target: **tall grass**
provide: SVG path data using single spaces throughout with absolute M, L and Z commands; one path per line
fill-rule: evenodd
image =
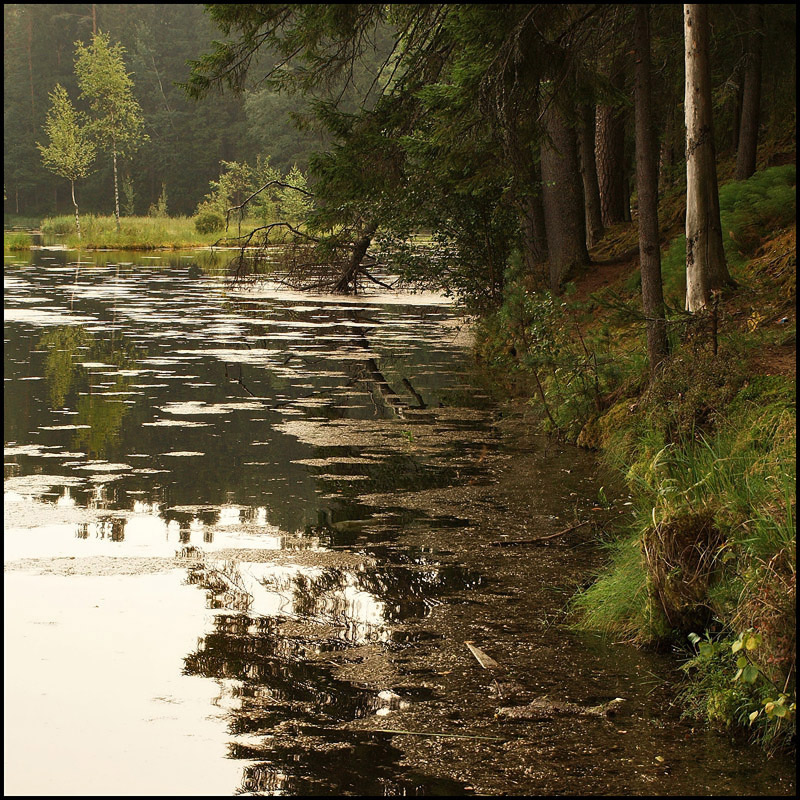
M 31 235 L 25 232 L 15 231 L 4 231 L 4 249 L 12 252 L 29 250 L 33 242 Z
M 136 250 L 173 249 L 208 246 L 227 236 L 232 238 L 238 234 L 239 226 L 233 222 L 227 232 L 198 233 L 192 217 L 121 217 L 119 232 L 113 216 L 86 215 L 81 217 L 81 240 L 77 238 L 74 216 L 60 216 L 43 220 L 41 229 L 49 243 L 62 243 L 71 248 L 101 249 L 106 248 Z M 260 224 L 257 220 L 248 220 L 241 222 L 241 229 L 243 233 Z

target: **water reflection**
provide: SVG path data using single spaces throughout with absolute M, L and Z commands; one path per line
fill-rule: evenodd
M 206 635 L 185 662 L 186 673 L 216 678 L 221 689 L 216 703 L 228 711 L 228 724 L 232 740 L 228 756 L 245 762 L 239 793 L 310 795 L 469 794 L 463 783 L 419 775 L 399 777 L 401 752 L 392 746 L 388 735 L 359 733 L 337 727 L 342 723 L 365 717 L 386 706 L 386 698 L 333 677 L 330 666 L 319 660 L 320 644 L 316 639 L 284 636 L 274 619 L 222 614 L 216 617 L 214 631 Z

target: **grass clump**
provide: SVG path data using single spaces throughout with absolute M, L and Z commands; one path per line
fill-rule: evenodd
M 225 233 L 215 229 L 198 230 L 193 217 L 173 217 L 159 216 L 137 217 L 121 217 L 118 232 L 114 216 L 85 215 L 81 219 L 82 235 L 80 241 L 76 234 L 74 217 L 65 216 L 45 219 L 40 227 L 44 235 L 71 248 L 144 250 L 189 248 L 214 245 Z M 243 220 L 241 226 L 245 231 L 260 224 L 253 220 Z M 228 235 L 236 235 L 238 228 Z
M 33 243 L 33 239 L 31 235 L 25 232 L 17 231 L 4 231 L 4 250 L 15 252 L 29 250 Z

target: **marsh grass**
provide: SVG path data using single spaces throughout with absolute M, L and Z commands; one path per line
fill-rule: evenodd
M 32 236 L 28 233 L 20 231 L 4 231 L 4 249 L 13 252 L 29 250 L 33 242 Z
M 152 250 L 161 249 L 177 249 L 210 246 L 222 239 L 236 237 L 240 231 L 245 232 L 261 223 L 257 220 L 245 219 L 240 224 L 232 222 L 227 233 L 223 231 L 198 232 L 193 217 L 122 217 L 119 233 L 116 227 L 116 219 L 112 216 L 85 215 L 81 217 L 82 239 L 77 238 L 74 216 L 62 216 L 42 220 L 41 229 L 49 243 L 59 243 L 71 248 L 98 249 Z

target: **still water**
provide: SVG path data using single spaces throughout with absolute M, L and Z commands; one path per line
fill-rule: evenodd
M 588 526 L 545 547 L 499 547 L 497 541 L 547 535 L 596 514 L 597 474 L 588 455 L 538 439 L 500 413 L 469 377 L 469 351 L 454 308 L 441 295 L 374 293 L 352 298 L 298 294 L 276 285 L 233 288 L 218 277 L 215 256 L 205 252 L 147 256 L 118 252 L 83 255 L 41 249 L 24 258 L 6 256 L 4 301 L 5 787 L 6 794 L 285 795 L 653 794 L 794 794 L 793 768 L 682 721 L 671 703 L 676 661 L 570 632 L 563 613 L 568 598 L 601 562 Z M 564 712 L 517 720 L 498 711 L 543 697 L 586 709 L 620 696 L 626 700 L 614 718 Z M 498 662 L 485 669 L 465 642 Z

